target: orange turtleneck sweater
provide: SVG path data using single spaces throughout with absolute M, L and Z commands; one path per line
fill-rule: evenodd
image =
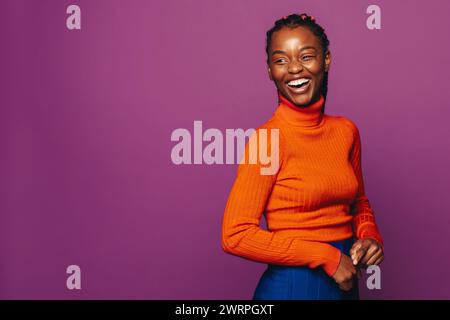
M 365 194 L 361 164 L 361 143 L 358 129 L 352 121 L 342 116 L 332 116 L 320 112 L 325 100 L 323 96 L 318 100 L 305 107 L 297 107 L 279 93 L 279 104 L 272 117 L 264 124 L 255 130 L 256 135 L 263 129 L 267 129 L 270 138 L 270 129 L 279 129 L 279 166 L 277 172 L 271 175 L 262 175 L 260 169 L 267 166 L 259 162 L 240 161 L 237 171 L 237 175 L 227 201 L 222 224 L 222 247 L 225 252 L 259 262 L 282 265 L 320 267 L 331 277 L 340 263 L 341 252 L 328 242 L 343 240 L 354 236 L 358 239 L 369 237 L 383 243 L 375 221 L 373 211 Z M 263 213 L 266 219 L 268 230 L 260 228 L 260 220 Z M 243 157 L 248 156 L 249 146 L 247 142 Z M 267 151 L 271 150 L 269 137 Z

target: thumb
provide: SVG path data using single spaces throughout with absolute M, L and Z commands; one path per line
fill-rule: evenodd
M 360 242 L 359 242 L 355 244 L 354 244 L 350 251 L 350 253 L 352 260 L 354 260 L 356 255 L 358 251 L 359 249 L 360 251 L 361 246 L 362 246 Z
M 362 245 L 356 252 L 352 258 L 352 261 L 354 265 L 358 265 L 358 264 L 362 258 L 363 258 L 366 252 L 366 250 Z

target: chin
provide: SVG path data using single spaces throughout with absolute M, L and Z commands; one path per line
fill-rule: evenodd
M 291 99 L 293 103 L 299 106 L 302 106 L 307 105 L 311 103 L 312 97 L 308 94 L 303 94 L 299 95 L 291 95 Z

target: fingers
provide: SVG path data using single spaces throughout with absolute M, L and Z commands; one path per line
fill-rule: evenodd
M 381 248 L 380 248 L 376 245 L 370 245 L 366 252 L 364 256 L 361 260 L 361 263 L 365 265 L 368 265 L 368 261 L 375 255 L 379 253 L 377 252 L 381 252 Z
M 377 241 L 370 239 L 361 239 L 355 242 L 350 251 L 350 255 L 352 260 L 353 265 L 365 266 L 372 265 L 378 263 L 378 264 L 382 262 L 383 250 L 381 246 Z
M 375 251 L 375 252 L 369 260 L 368 258 L 367 265 L 375 265 L 375 262 L 379 260 L 382 256 L 383 254 L 382 250 L 379 250 Z
M 384 259 L 384 253 L 380 258 L 373 263 L 374 265 L 378 265 L 381 264 L 381 263 Z
M 353 250 L 352 259 L 353 265 L 358 265 L 361 261 L 361 260 L 365 255 L 370 246 L 370 242 L 367 242 L 363 240 L 361 240 L 357 243 L 356 243 L 352 249 Z
M 353 282 L 351 281 L 346 281 L 348 282 L 344 282 L 340 284 L 339 283 L 339 288 L 344 291 L 348 291 L 352 289 L 353 285 Z
M 354 255 L 353 260 L 353 265 L 358 265 L 363 257 L 364 257 L 366 253 L 366 249 L 362 247 L 358 249 Z
M 350 250 L 350 258 L 351 256 L 352 260 L 354 260 L 356 252 L 358 252 L 359 248 L 360 250 L 362 245 L 361 240 L 357 240 L 359 241 L 355 242 Z
M 339 284 L 339 288 L 342 290 L 347 291 L 351 290 L 352 288 L 358 284 L 358 283 L 353 276 L 352 278 L 346 281 Z M 360 270 L 358 269 L 357 275 L 359 280 L 359 274 Z
M 350 250 L 350 252 L 349 252 L 352 259 L 353 261 L 354 256 L 359 249 L 360 249 L 362 245 L 361 241 L 356 241 L 358 242 L 355 242 Z
M 341 290 L 347 291 L 351 290 L 355 283 L 357 283 L 356 279 L 359 270 L 353 265 L 350 257 L 342 252 L 340 263 L 335 273 L 332 277 L 336 282 Z

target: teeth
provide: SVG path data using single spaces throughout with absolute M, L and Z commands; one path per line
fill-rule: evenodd
M 293 80 L 289 82 L 288 81 L 288 85 L 293 86 L 300 85 L 309 81 L 311 79 L 304 78 L 300 78 L 302 79 Z

